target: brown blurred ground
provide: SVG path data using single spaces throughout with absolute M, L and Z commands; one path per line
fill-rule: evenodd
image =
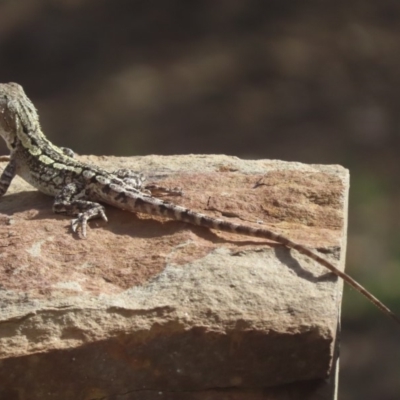
M 202 1 L 65 0 L 56 2 L 41 0 L 2 0 L 0 4 L 0 82 L 15 81 L 23 85 L 39 110 L 44 131 L 58 144 L 72 148 L 79 153 L 126 155 L 193 153 L 225 153 L 247 158 L 273 158 L 311 163 L 338 163 L 352 170 L 347 270 L 400 313 L 400 192 L 399 187 L 400 149 L 400 3 L 384 0 L 322 2 L 318 1 L 238 0 Z M 389 400 L 400 398 L 400 353 L 397 328 L 355 293 L 346 293 L 344 306 L 341 380 L 339 398 L 343 400 L 356 398 Z M 6 154 L 5 146 L 0 143 L 0 154 Z

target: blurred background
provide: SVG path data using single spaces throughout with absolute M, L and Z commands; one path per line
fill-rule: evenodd
M 400 193 L 400 2 L 385 0 L 307 1 L 285 0 L 144 1 L 134 0 L 0 0 L 0 82 L 19 82 L 39 110 L 44 131 L 57 144 L 74 149 L 77 153 L 130 156 L 152 154 L 221 153 L 252 159 L 264 158 L 322 164 L 340 164 L 350 169 L 351 177 L 347 271 L 400 314 Z M 400 399 L 400 348 L 398 328 L 359 295 L 346 288 L 344 296 L 339 399 Z M 0 154 L 7 154 L 7 149 L 1 141 Z

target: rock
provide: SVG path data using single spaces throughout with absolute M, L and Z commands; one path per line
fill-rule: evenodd
M 334 355 L 342 287 L 342 282 L 313 261 L 280 245 L 263 240 L 219 232 L 107 207 L 108 223 L 98 220 L 91 221 L 87 240 L 81 240 L 71 233 L 69 218 L 51 213 L 52 200 L 16 177 L 8 192 L 0 201 L 0 398 L 9 400 L 78 399 L 259 399 L 332 398 L 334 384 L 325 382 L 335 364 Z M 112 170 L 123 167 L 141 171 L 164 186 L 184 188 L 184 195 L 169 200 L 208 214 L 271 229 L 322 253 L 343 269 L 346 239 L 348 171 L 338 166 L 307 165 L 266 160 L 248 161 L 226 156 L 153 156 L 125 158 L 87 156 L 80 159 Z

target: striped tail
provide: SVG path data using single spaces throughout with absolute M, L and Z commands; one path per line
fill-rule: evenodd
M 400 318 L 379 300 L 360 284 L 347 274 L 341 271 L 330 262 L 313 251 L 304 246 L 296 243 L 285 237 L 264 228 L 254 228 L 246 225 L 238 224 L 215 218 L 188 209 L 184 207 L 168 203 L 156 198 L 149 197 L 135 198 L 135 210 L 152 215 L 157 215 L 189 223 L 198 226 L 227 232 L 231 232 L 247 236 L 261 238 L 274 241 L 289 248 L 294 249 L 325 267 L 335 275 L 341 278 L 354 289 L 365 297 L 379 309 L 400 325 Z

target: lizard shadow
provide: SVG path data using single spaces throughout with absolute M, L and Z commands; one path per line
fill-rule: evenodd
M 113 207 L 106 206 L 106 212 L 109 222 L 106 223 L 100 222 L 101 227 L 108 229 L 114 234 L 119 235 L 127 235 L 140 238 L 153 238 L 160 237 L 164 235 L 172 235 L 188 229 L 200 238 L 217 244 L 229 243 L 237 246 L 260 245 L 260 241 L 253 240 L 250 236 L 248 240 L 243 240 L 244 236 L 240 236 L 241 240 L 235 240 L 223 238 L 214 231 L 207 228 L 190 224 L 186 222 L 167 219 L 160 217 L 147 216 L 144 214 L 124 211 Z M 92 220 L 88 222 L 92 229 L 97 229 L 92 223 L 99 220 Z M 274 242 L 265 242 L 269 245 L 274 244 Z
M 290 269 L 299 277 L 311 282 L 319 282 L 332 281 L 336 279 L 336 277 L 333 273 L 329 272 L 320 275 L 316 275 L 312 272 L 302 267 L 299 261 L 292 255 L 291 251 L 292 249 L 288 248 L 281 244 L 271 241 L 265 239 L 262 243 L 258 240 L 253 240 L 249 235 L 248 240 L 243 240 L 243 235 L 241 240 L 226 239 L 221 237 L 213 231 L 209 229 L 192 225 L 189 225 L 191 230 L 195 232 L 196 235 L 206 240 L 211 240 L 213 243 L 218 244 L 228 243 L 240 247 L 248 246 L 250 245 L 260 247 L 266 246 L 270 248 L 274 248 L 276 258 Z M 188 225 L 182 221 L 181 224 Z
M 0 199 L 0 213 L 7 215 L 12 215 L 16 213 L 23 212 L 30 210 L 37 211 L 37 213 L 33 219 L 43 219 L 48 217 L 52 212 L 52 206 L 53 202 L 52 198 L 34 190 L 31 191 L 27 191 L 15 193 L 10 194 L 5 196 Z
M 243 240 L 243 235 L 240 240 L 235 240 L 224 238 L 220 236 L 212 230 L 179 221 L 165 220 L 160 220 L 153 217 L 145 217 L 140 214 L 125 211 L 106 206 L 106 212 L 109 218 L 109 223 L 97 219 L 89 222 L 90 229 L 107 229 L 117 235 L 128 235 L 133 237 L 146 238 L 154 238 L 166 235 L 172 235 L 182 231 L 182 230 L 189 229 L 199 237 L 215 244 L 221 244 L 228 243 L 240 247 L 252 245 L 273 247 L 277 258 L 298 276 L 312 282 L 331 281 L 335 279 L 335 275 L 329 272 L 320 276 L 318 276 L 302 267 L 300 263 L 291 255 L 291 250 L 280 244 L 270 241 L 261 242 L 258 240 L 252 240 L 250 236 L 248 240 Z M 71 217 L 65 215 L 55 214 L 52 211 L 53 199 L 37 191 L 32 190 L 10 194 L 2 198 L 0 202 L 0 213 L 7 215 L 12 215 L 18 212 L 24 212 L 32 209 L 35 213 L 30 219 L 37 220 L 53 218 L 59 220 L 65 220 L 68 228 L 68 234 L 71 234 L 69 220 Z M 78 241 L 80 235 L 73 235 Z
M 194 225 L 185 222 L 166 219 L 161 219 L 150 216 L 145 216 L 144 214 L 128 212 L 111 207 L 107 207 L 106 213 L 110 220 L 105 226 L 116 235 L 129 235 L 133 237 L 150 238 L 159 237 L 165 235 L 172 235 L 188 229 L 200 238 L 217 244 L 230 243 L 239 246 L 261 244 L 253 240 L 243 240 L 243 235 L 241 240 L 231 240 L 223 238 L 213 231 L 207 228 Z
M 332 273 L 328 272 L 322 275 L 317 276 L 313 273 L 306 269 L 302 267 L 298 260 L 291 255 L 291 249 L 288 248 L 281 245 L 278 245 L 275 249 L 275 254 L 278 259 L 289 268 L 294 272 L 295 272 L 298 277 L 302 278 L 311 282 L 318 282 L 333 281 L 338 278 Z
M 227 244 L 233 245 L 238 247 L 253 246 L 266 246 L 274 249 L 277 259 L 289 268 L 299 277 L 311 282 L 317 282 L 332 281 L 336 279 L 335 275 L 330 272 L 320 275 L 316 275 L 312 272 L 304 268 L 296 258 L 291 253 L 291 249 L 287 248 L 281 244 L 266 240 L 263 243 L 258 240 L 252 240 L 251 236 L 247 240 L 243 240 L 243 236 L 238 240 L 224 238 L 212 230 L 202 227 L 189 224 L 181 221 L 163 220 L 158 220 L 151 217 L 142 217 L 134 213 L 127 213 L 113 208 L 108 211 L 111 221 L 115 218 L 111 215 L 115 213 L 114 217 L 121 213 L 124 213 L 124 224 L 111 222 L 107 228 L 117 235 L 123 235 L 127 234 L 131 236 L 143 238 L 153 238 L 165 235 L 172 235 L 188 229 L 201 239 L 211 242 L 216 245 Z
M 293 249 L 288 248 L 281 244 L 271 241 L 266 240 L 262 242 L 250 239 L 252 238 L 250 236 L 248 240 L 241 239 L 240 241 L 222 238 L 212 231 L 206 228 L 195 226 L 190 226 L 191 229 L 200 237 L 206 240 L 210 240 L 214 243 L 218 244 L 229 243 L 239 247 L 254 245 L 258 247 L 262 246 L 266 246 L 270 248 L 274 248 L 276 258 L 290 269 L 299 277 L 311 282 L 319 282 L 332 281 L 336 279 L 336 277 L 333 273 L 329 272 L 320 275 L 316 275 L 312 272 L 304 268 L 296 258 L 292 256 L 291 250 Z

